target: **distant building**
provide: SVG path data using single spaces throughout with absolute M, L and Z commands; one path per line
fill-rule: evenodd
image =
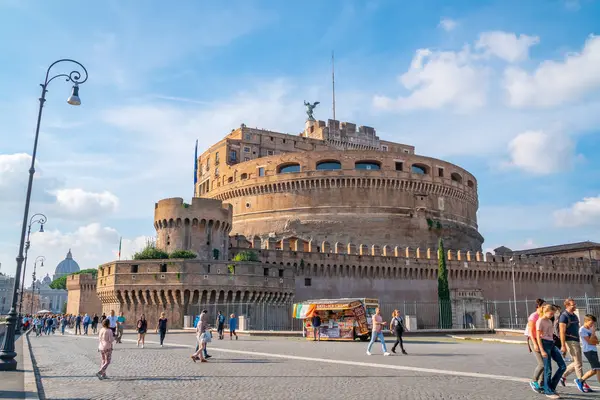
M 80 268 L 77 262 L 73 259 L 72 254 L 70 248 L 67 254 L 66 258 L 57 265 L 53 279 L 54 280 L 63 276 L 72 274 L 80 271 Z
M 14 281 L 14 277 L 11 277 L 4 274 L 0 273 L 0 315 L 5 315 L 10 311 L 11 303 L 11 298 L 13 291 Z
M 523 250 L 518 250 L 514 251 L 504 246 L 499 247 L 494 250 L 495 255 L 502 256 L 524 256 L 522 255 L 537 257 L 557 257 L 583 259 L 596 260 L 600 259 L 600 243 L 588 241 L 566 244 L 535 248 Z

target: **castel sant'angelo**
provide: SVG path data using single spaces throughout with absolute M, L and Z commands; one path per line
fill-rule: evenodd
M 452 298 L 471 297 L 492 300 L 508 300 L 512 294 L 512 269 L 514 265 L 516 296 L 521 299 L 544 296 L 595 295 L 600 287 L 600 276 L 587 259 L 515 256 L 512 264 L 504 255 L 481 254 L 483 239 L 478 230 L 477 219 L 478 199 L 476 178 L 463 168 L 445 161 L 416 154 L 415 147 L 381 139 L 374 128 L 336 120 L 318 121 L 311 116 L 314 105 L 307 104 L 309 117 L 301 134 L 295 135 L 241 126 L 231 132 L 197 158 L 195 195 L 189 204 L 178 198 L 163 199 L 154 205 L 154 226 L 157 233 L 156 246 L 166 251 L 190 250 L 198 254 L 196 259 L 114 261 L 100 266 L 96 286 L 85 286 L 98 294 L 104 312 L 123 311 L 133 322 L 143 311 L 150 320 L 165 310 L 174 326 L 182 326 L 184 315 L 193 315 L 206 304 L 259 303 L 287 304 L 311 298 L 374 297 L 385 303 L 437 300 L 437 246 L 440 236 L 445 242 Z M 234 261 L 237 253 L 253 251 L 259 261 Z

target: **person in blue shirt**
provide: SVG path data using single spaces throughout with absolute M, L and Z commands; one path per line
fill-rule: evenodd
M 88 329 L 91 322 L 91 319 L 87 313 L 86 313 L 83 319 L 84 335 L 88 335 Z
M 232 338 L 233 334 L 236 338 L 236 340 L 238 340 L 238 336 L 236 332 L 237 326 L 237 320 L 235 314 L 232 313 L 230 316 L 229 324 L 230 336 L 230 340 L 232 340 Z
M 578 388 L 584 384 L 589 379 L 596 375 L 599 382 L 600 382 L 600 362 L 598 356 L 597 346 L 599 342 L 596 333 L 596 327 L 597 319 L 594 315 L 588 314 L 584 318 L 584 323 L 579 331 L 581 342 L 583 346 L 583 353 L 590 365 L 590 370 L 580 379 L 576 379 L 576 383 Z M 592 390 L 587 388 L 584 392 L 589 392 Z
M 216 321 L 218 329 L 219 340 L 222 340 L 224 337 L 223 333 L 224 329 L 225 317 L 222 313 L 221 311 L 218 311 L 217 319 Z

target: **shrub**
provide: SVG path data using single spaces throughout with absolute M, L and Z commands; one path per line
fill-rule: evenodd
M 156 248 L 153 242 L 148 241 L 145 248 L 138 252 L 134 253 L 133 258 L 134 260 L 157 259 L 165 259 L 169 258 L 168 253 Z
M 174 259 L 192 259 L 197 258 L 197 254 L 192 251 L 188 250 L 174 250 L 169 256 L 169 258 Z
M 49 286 L 52 289 L 59 289 L 66 290 L 66 280 L 69 275 L 75 275 L 85 273 L 91 273 L 95 278 L 97 275 L 97 269 L 85 269 L 78 272 L 60 277 L 52 281 Z
M 249 251 L 242 251 L 236 254 L 234 258 L 233 257 L 233 261 L 247 261 L 258 262 L 259 260 L 258 256 L 255 251 L 251 251 L 247 250 Z

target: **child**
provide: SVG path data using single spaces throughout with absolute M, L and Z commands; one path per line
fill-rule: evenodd
M 235 335 L 237 341 L 238 339 L 238 337 L 236 332 L 237 324 L 237 320 L 235 316 L 236 315 L 232 313 L 230 316 L 229 326 L 230 332 L 230 340 L 232 340 L 232 335 Z
M 553 335 L 554 331 L 554 327 L 551 319 L 554 315 L 556 311 L 556 307 L 548 304 L 543 307 L 543 314 L 536 323 L 537 337 L 538 344 L 544 363 L 544 383 L 543 387 L 546 397 L 557 399 L 561 397 L 554 393 L 561 377 L 566 369 L 566 365 L 560 353 L 560 351 L 555 345 Z M 556 373 L 552 377 L 552 359 L 556 362 L 558 366 Z
M 111 322 L 106 318 L 102 323 L 102 328 L 99 333 L 99 345 L 98 349 L 101 353 L 101 358 L 102 362 L 100 370 L 95 375 L 101 380 L 106 378 L 106 370 L 111 361 L 112 352 L 113 348 L 114 335 L 112 331 L 109 327 Z
M 583 353 L 590 364 L 591 369 L 582 377 L 581 382 L 582 385 L 590 378 L 595 375 L 600 383 L 600 363 L 598 357 L 597 344 L 598 346 L 598 339 L 595 332 L 597 319 L 594 315 L 588 314 L 584 318 L 584 323 L 579 332 L 580 337 L 583 348 Z M 592 390 L 590 389 L 585 391 L 588 392 Z

